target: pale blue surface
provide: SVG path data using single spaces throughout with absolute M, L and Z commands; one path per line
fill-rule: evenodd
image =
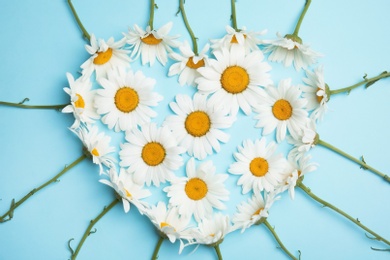
M 68 97 L 61 89 L 67 85 L 65 72 L 76 74 L 79 67 L 89 56 L 84 48 L 84 41 L 65 0 L 11 1 L 0 0 L 0 79 L 0 100 L 19 102 L 25 97 L 31 98 L 29 104 L 55 104 L 68 102 Z M 74 248 L 88 224 L 113 198 L 112 191 L 98 182 L 97 167 L 85 160 L 65 175 L 61 180 L 38 193 L 16 211 L 12 221 L 0 225 L 0 260 L 43 259 L 69 259 L 67 240 L 75 237 Z M 324 64 L 326 81 L 333 90 L 359 82 L 364 73 L 373 76 L 390 69 L 390 20 L 388 14 L 390 2 L 385 0 L 365 1 L 313 1 L 299 32 L 303 40 L 325 55 L 320 62 Z M 32 189 L 49 179 L 81 155 L 81 144 L 67 128 L 72 124 L 72 117 L 53 111 L 23 110 L 1 107 L 0 148 L 0 215 L 7 210 L 12 198 L 19 199 Z M 287 247 L 296 255 L 300 249 L 303 259 L 389 259 L 389 252 L 374 252 L 369 247 L 384 248 L 385 244 L 367 239 L 363 231 L 337 214 L 319 205 L 298 190 L 294 202 L 286 195 L 271 208 L 269 220 Z M 390 173 L 388 148 L 390 144 L 388 132 L 390 124 L 389 111 L 390 79 L 379 81 L 367 90 L 361 88 L 348 95 L 334 96 L 329 103 L 329 111 L 318 128 L 321 138 L 358 157 L 363 154 L 368 163 L 386 173 Z M 386 238 L 390 240 L 390 186 L 372 173 L 362 171 L 356 165 L 321 147 L 313 149 L 313 159 L 320 164 L 319 170 L 305 177 L 305 182 L 317 195 L 343 209 Z M 157 239 L 152 225 L 134 209 L 125 215 L 121 206 L 117 206 L 96 225 L 98 232 L 89 236 L 77 259 L 114 259 L 150 259 Z M 117 40 L 126 29 L 136 23 L 143 27 L 148 19 L 148 4 L 133 0 L 98 1 L 86 0 L 75 0 L 74 4 L 86 28 L 103 39 L 113 35 Z M 250 31 L 268 29 L 267 39 L 274 39 L 276 32 L 290 33 L 303 6 L 304 0 L 245 1 L 236 2 L 238 27 L 245 25 Z M 224 259 L 287 259 L 267 230 L 263 226 L 250 228 L 243 234 L 236 232 L 227 236 L 221 247 Z M 188 18 L 199 40 L 200 49 L 208 39 L 223 37 L 225 24 L 229 24 L 230 1 L 187 1 L 186 7 Z M 159 1 L 155 16 L 155 28 L 171 20 L 175 23 L 171 34 L 181 34 L 183 38 L 189 39 L 180 16 L 175 17 L 179 1 Z M 160 250 L 159 259 L 217 259 L 212 248 L 201 247 L 192 255 L 188 249 L 181 256 L 177 255 L 178 245 L 165 242 Z M 159 81 L 175 84 L 177 78 L 165 79 L 167 69 L 156 63 L 150 72 Z

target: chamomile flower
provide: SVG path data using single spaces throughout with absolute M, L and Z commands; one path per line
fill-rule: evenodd
M 109 170 L 109 180 L 105 179 L 99 180 L 100 182 L 109 186 L 115 190 L 115 191 L 122 199 L 123 206 L 126 213 L 130 210 L 130 203 L 136 206 L 141 214 L 145 214 L 148 208 L 148 204 L 141 200 L 151 195 L 151 193 L 149 190 L 143 189 L 143 186 L 138 184 L 133 181 L 132 174 L 126 171 L 124 168 L 120 168 L 119 176 L 114 167 Z
M 268 135 L 276 129 L 276 137 L 278 143 L 285 139 L 287 131 L 288 130 L 292 137 L 296 139 L 304 127 L 308 120 L 308 113 L 304 108 L 307 103 L 307 99 L 301 98 L 301 90 L 297 87 L 291 85 L 291 79 L 280 80 L 278 87 L 270 86 L 266 88 L 266 98 L 262 100 L 254 110 L 259 114 L 254 117 L 259 120 L 255 127 L 263 128 L 262 135 Z
M 231 114 L 235 116 L 240 108 L 247 115 L 251 113 L 253 106 L 264 96 L 264 90 L 259 86 L 266 86 L 272 83 L 269 73 L 271 66 L 267 63 L 262 61 L 264 57 L 262 51 L 254 51 L 246 55 L 244 48 L 233 48 L 229 50 L 225 48 L 213 52 L 217 60 L 209 59 L 209 66 L 203 67 L 198 69 L 201 75 L 196 81 L 200 93 L 208 95 L 212 94 L 208 101 L 212 104 L 229 109 Z
M 99 89 L 95 98 L 95 106 L 97 109 L 97 113 L 103 115 L 102 120 L 103 123 L 107 124 L 109 129 L 113 129 L 117 132 L 130 130 L 144 123 L 150 122 L 151 118 L 156 117 L 157 114 L 151 107 L 157 106 L 163 97 L 152 91 L 155 84 L 155 79 L 145 77 L 141 70 L 134 73 L 131 71 L 126 72 L 124 69 L 108 71 L 108 78 L 103 78 L 98 82 L 102 85 L 103 89 Z
M 233 154 L 236 161 L 230 165 L 228 172 L 237 175 L 241 175 L 237 183 L 238 185 L 242 185 L 242 193 L 245 194 L 252 190 L 256 193 L 265 190 L 268 192 L 273 191 L 283 180 L 283 174 L 287 165 L 287 160 L 280 154 L 275 154 L 278 145 L 274 142 L 270 142 L 267 146 L 266 141 L 264 137 L 253 142 L 250 140 L 244 140 L 243 145 L 238 147 L 238 152 Z
M 129 29 L 128 34 L 125 34 L 126 42 L 133 48 L 132 52 L 131 57 L 137 59 L 141 55 L 142 64 L 144 65 L 148 63 L 152 66 L 157 59 L 164 67 L 168 59 L 167 52 L 172 52 L 172 48 L 177 48 L 180 44 L 175 40 L 180 36 L 169 36 L 168 34 L 172 27 L 173 23 L 169 22 L 158 30 L 153 30 L 147 25 L 146 31 L 142 29 L 137 25 L 134 25 L 134 29 Z
M 301 87 L 303 91 L 303 97 L 307 99 L 308 101 L 306 108 L 309 111 L 313 110 L 311 114 L 311 118 L 315 120 L 321 120 L 327 110 L 327 103 L 329 100 L 329 88 L 324 80 L 323 66 L 319 66 L 313 72 L 306 69 L 306 78 L 303 78 L 303 81 L 308 85 Z
M 216 108 L 210 104 L 205 95 L 195 94 L 193 100 L 189 96 L 177 94 L 176 97 L 176 102 L 171 102 L 170 107 L 176 115 L 169 116 L 164 123 L 164 125 L 168 125 L 181 146 L 185 147 L 189 155 L 201 160 L 205 158 L 207 155 L 211 155 L 213 151 L 220 152 L 220 142 L 225 143 L 229 140 L 229 135 L 221 130 L 231 127 L 235 119 L 230 116 L 226 116 L 226 111 L 220 108 Z
M 305 68 L 317 62 L 317 59 L 321 57 L 322 55 L 310 49 L 308 45 L 302 43 L 302 40 L 298 37 L 291 35 L 287 35 L 283 37 L 278 33 L 277 35 L 278 39 L 265 41 L 268 45 L 264 49 L 264 53 L 271 53 L 268 58 L 269 61 L 282 62 L 287 67 L 291 66 L 294 62 L 294 66 L 297 72 L 302 68 Z
M 95 36 L 91 33 L 90 44 L 85 46 L 87 52 L 92 56 L 81 65 L 82 71 L 83 76 L 90 77 L 95 70 L 96 74 L 96 80 L 106 76 L 108 71 L 121 67 L 127 68 L 130 67 L 130 59 L 128 50 L 123 49 L 125 42 L 125 38 L 115 43 L 114 38 L 111 37 L 107 42 L 102 39 L 97 40 Z
M 269 212 L 268 212 L 274 202 L 281 197 L 275 195 L 277 194 L 273 192 L 269 193 L 264 193 L 264 199 L 261 193 L 258 192 L 253 194 L 252 198 L 248 199 L 248 202 L 243 202 L 237 206 L 237 212 L 233 216 L 232 221 L 236 229 L 242 229 L 241 233 L 251 226 L 255 224 L 260 224 L 265 221 L 268 216 Z
M 222 242 L 225 236 L 232 231 L 233 231 L 229 216 L 225 215 L 220 212 L 213 214 L 213 217 L 203 219 L 198 225 L 197 234 L 195 237 L 196 242 L 200 244 L 211 245 L 216 245 Z
M 223 48 L 229 48 L 233 46 L 239 46 L 244 48 L 247 55 L 250 51 L 259 50 L 258 45 L 264 42 L 257 37 L 263 35 L 268 31 L 264 30 L 259 32 L 248 32 L 245 27 L 238 31 L 228 25 L 225 28 L 227 33 L 222 39 L 211 40 L 212 45 L 211 48 L 215 50 Z
M 120 165 L 123 167 L 129 167 L 129 171 L 134 172 L 134 180 L 138 183 L 146 183 L 147 186 L 154 185 L 158 187 L 160 183 L 164 183 L 168 180 L 171 180 L 174 175 L 173 172 L 183 165 L 183 160 L 180 154 L 184 153 L 185 149 L 177 145 L 177 142 L 169 128 L 165 126 L 159 128 L 153 123 L 141 125 L 141 130 L 136 128 L 126 134 L 126 140 L 129 142 L 121 145 L 121 150 L 119 153 L 121 160 Z
M 210 217 L 213 213 L 213 208 L 222 210 L 226 207 L 222 201 L 227 201 L 229 198 L 229 192 L 225 187 L 224 182 L 229 176 L 225 174 L 215 174 L 216 169 L 212 162 L 213 161 L 202 162 L 196 170 L 195 165 L 195 159 L 191 158 L 187 163 L 186 168 L 187 177 L 176 177 L 171 182 L 171 186 L 168 186 L 163 189 L 169 198 L 169 203 L 173 206 L 178 206 L 179 214 L 189 218 L 193 215 L 196 221 L 199 222 L 206 217 Z
M 179 48 L 181 54 L 174 52 L 170 53 L 169 55 L 173 60 L 178 61 L 172 65 L 169 69 L 168 77 L 169 76 L 179 75 L 178 81 L 181 86 L 186 84 L 190 86 L 195 86 L 195 79 L 199 77 L 200 75 L 197 69 L 201 67 L 204 67 L 207 62 L 208 57 L 206 54 L 209 48 L 208 44 L 203 48 L 199 55 L 195 55 L 187 41 L 183 41 L 185 42 Z
M 103 172 L 103 165 L 112 168 L 116 160 L 108 154 L 115 153 L 115 148 L 110 145 L 111 137 L 102 132 L 99 132 L 99 128 L 96 125 L 90 126 L 83 125 L 76 129 L 70 129 L 79 137 L 88 153 L 92 158 L 93 163 L 98 164 L 100 168 L 100 174 L 104 173 Z
M 316 125 L 314 121 L 313 120 L 309 120 L 304 127 L 297 138 L 287 137 L 287 141 L 294 146 L 291 150 L 288 155 L 288 158 L 295 161 L 299 160 L 302 156 L 316 145 L 319 137 L 316 131 Z
M 96 112 L 94 106 L 94 99 L 95 91 L 91 89 L 92 85 L 89 78 L 80 77 L 76 80 L 74 80 L 73 76 L 69 73 L 66 74 L 69 84 L 69 88 L 64 88 L 64 91 L 70 96 L 71 104 L 63 108 L 62 113 L 73 113 L 75 120 L 71 128 L 74 129 L 79 127 L 81 123 L 88 124 L 92 124 L 95 120 L 101 118 Z

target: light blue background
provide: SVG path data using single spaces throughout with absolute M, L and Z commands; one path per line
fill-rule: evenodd
M 70 12 L 65 0 L 38 0 L 10 1 L 0 0 L 0 100 L 19 102 L 25 97 L 31 98 L 29 104 L 55 104 L 68 102 L 68 97 L 61 89 L 67 85 L 65 72 L 77 73 L 79 67 L 88 57 L 81 34 Z M 90 162 L 84 161 L 53 185 L 38 193 L 16 211 L 12 221 L 0 225 L 0 260 L 38 259 L 69 259 L 67 240 L 75 238 L 74 248 L 88 224 L 113 198 L 112 191 L 98 182 L 97 167 Z M 390 21 L 389 16 L 390 4 L 387 0 L 359 1 L 314 0 L 302 25 L 300 34 L 304 41 L 326 56 L 320 60 L 324 64 L 326 81 L 333 90 L 359 82 L 364 73 L 373 76 L 390 69 Z M 12 198 L 19 199 L 33 188 L 48 180 L 68 164 L 80 156 L 81 144 L 67 128 L 72 124 L 71 116 L 52 111 L 31 111 L 0 107 L 0 214 L 6 211 Z M 385 244 L 367 239 L 363 231 L 337 214 L 321 206 L 297 189 L 295 201 L 291 201 L 286 195 L 271 210 L 269 221 L 274 226 L 287 247 L 296 255 L 301 249 L 303 259 L 389 259 L 389 252 L 374 252 L 369 247 L 384 248 Z M 390 172 L 389 134 L 390 80 L 386 78 L 365 91 L 362 87 L 348 95 L 334 96 L 329 103 L 330 110 L 318 128 L 321 138 L 358 157 L 363 155 L 368 163 L 386 173 Z M 386 238 L 390 240 L 390 186 L 373 174 L 360 170 L 358 166 L 321 147 L 313 149 L 313 159 L 321 165 L 317 171 L 305 177 L 305 183 L 318 195 L 349 213 Z M 121 206 L 117 206 L 96 225 L 98 232 L 89 236 L 77 259 L 150 259 L 157 239 L 152 225 L 134 209 L 125 215 Z M 101 38 L 114 36 L 117 40 L 126 29 L 136 23 L 143 27 L 148 21 L 148 1 L 124 0 L 107 1 L 99 0 L 75 0 L 74 4 L 86 28 Z M 252 1 L 239 0 L 236 5 L 238 25 L 253 30 L 269 29 L 266 39 L 274 39 L 276 32 L 291 33 L 305 1 L 276 0 Z M 227 236 L 221 247 L 224 259 L 287 259 L 267 230 L 263 226 L 250 228 L 243 234 L 236 232 Z M 186 6 L 188 18 L 199 40 L 200 47 L 209 39 L 223 37 L 225 24 L 229 24 L 230 0 L 187 1 Z M 183 38 L 189 39 L 180 16 L 175 17 L 179 1 L 159 0 L 155 16 L 155 28 L 171 20 L 175 23 L 171 34 L 181 34 Z M 217 259 L 212 248 L 201 247 L 192 255 L 188 249 L 181 256 L 177 255 L 178 245 L 165 242 L 160 250 L 159 259 Z M 165 79 L 167 69 L 157 64 L 150 71 L 157 80 L 175 84 L 177 78 Z

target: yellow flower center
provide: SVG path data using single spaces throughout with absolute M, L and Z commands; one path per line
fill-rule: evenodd
M 152 166 L 156 166 L 163 162 L 165 158 L 166 154 L 165 148 L 159 143 L 157 142 L 149 142 L 143 147 L 141 156 L 143 160 L 147 165 Z
M 139 102 L 139 97 L 137 92 L 133 89 L 129 87 L 123 87 L 119 89 L 118 89 L 115 95 L 115 104 L 116 106 L 121 112 L 128 113 L 132 111 L 138 106 Z
M 187 62 L 186 65 L 188 67 L 194 69 L 199 69 L 197 68 L 204 67 L 205 65 L 205 63 L 203 59 L 199 60 L 196 64 L 195 62 L 194 64 L 193 57 L 190 57 Z
M 268 171 L 269 167 L 267 160 L 263 159 L 265 158 L 257 157 L 252 160 L 250 164 L 250 170 L 253 175 L 257 177 L 261 177 L 265 175 Z
M 260 215 L 261 211 L 265 209 L 264 208 L 260 208 L 255 212 L 254 212 L 252 216 Z
M 320 96 L 316 95 L 316 100 L 317 98 L 318 103 L 321 103 L 322 99 L 323 101 L 323 96 Z M 319 88 L 317 88 L 317 91 L 322 90 Z
M 141 38 L 141 41 L 146 44 L 151 45 L 156 45 L 160 43 L 161 41 L 162 43 L 162 39 L 157 39 L 153 34 L 149 34 L 149 35 L 143 38 Z
M 221 76 L 221 77 L 220 81 L 223 88 L 229 93 L 233 94 L 237 94 L 242 92 L 248 87 L 249 81 L 249 76 L 247 72 L 244 68 L 237 66 L 230 66 L 225 69 Z
M 192 136 L 199 137 L 203 136 L 210 130 L 211 124 L 208 114 L 202 111 L 197 111 L 190 113 L 187 117 L 185 121 L 185 127 L 188 133 L 192 135 Z
M 77 99 L 74 103 L 75 107 L 78 108 L 84 108 L 85 106 L 85 102 L 81 95 L 77 94 L 76 93 Z
M 231 43 L 238 43 L 238 41 L 235 35 L 234 34 L 230 42 Z M 247 34 L 244 34 L 244 38 L 245 40 L 247 36 L 245 35 Z
M 107 51 L 103 52 L 97 52 L 97 57 L 95 57 L 93 63 L 96 65 L 102 65 L 106 63 L 111 59 L 113 50 L 110 48 L 108 48 Z
M 97 149 L 95 147 L 91 152 L 91 154 L 95 156 L 99 156 L 99 153 Z
M 285 120 L 289 119 L 292 115 L 292 113 L 293 109 L 291 105 L 287 100 L 281 99 L 276 101 L 272 108 L 273 115 L 278 119 L 281 120 Z
M 132 194 L 126 189 L 125 188 L 126 195 L 127 197 L 132 198 Z
M 206 195 L 208 191 L 208 189 L 207 185 L 202 179 L 198 178 L 193 178 L 189 180 L 188 180 L 185 186 L 185 192 L 190 199 L 195 200 L 199 200 L 203 199 Z

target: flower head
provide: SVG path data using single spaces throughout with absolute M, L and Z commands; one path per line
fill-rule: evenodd
M 294 146 L 291 150 L 288 155 L 289 159 L 297 161 L 307 152 L 311 149 L 317 144 L 319 136 L 318 135 L 316 131 L 316 126 L 314 121 L 312 120 L 308 120 L 305 126 L 300 132 L 300 133 L 297 138 L 287 137 L 287 141 Z
M 198 228 L 195 237 L 196 243 L 208 245 L 215 245 L 221 243 L 226 235 L 232 231 L 233 231 L 229 216 L 225 215 L 220 212 L 213 214 L 213 217 L 203 219 L 198 225 Z

